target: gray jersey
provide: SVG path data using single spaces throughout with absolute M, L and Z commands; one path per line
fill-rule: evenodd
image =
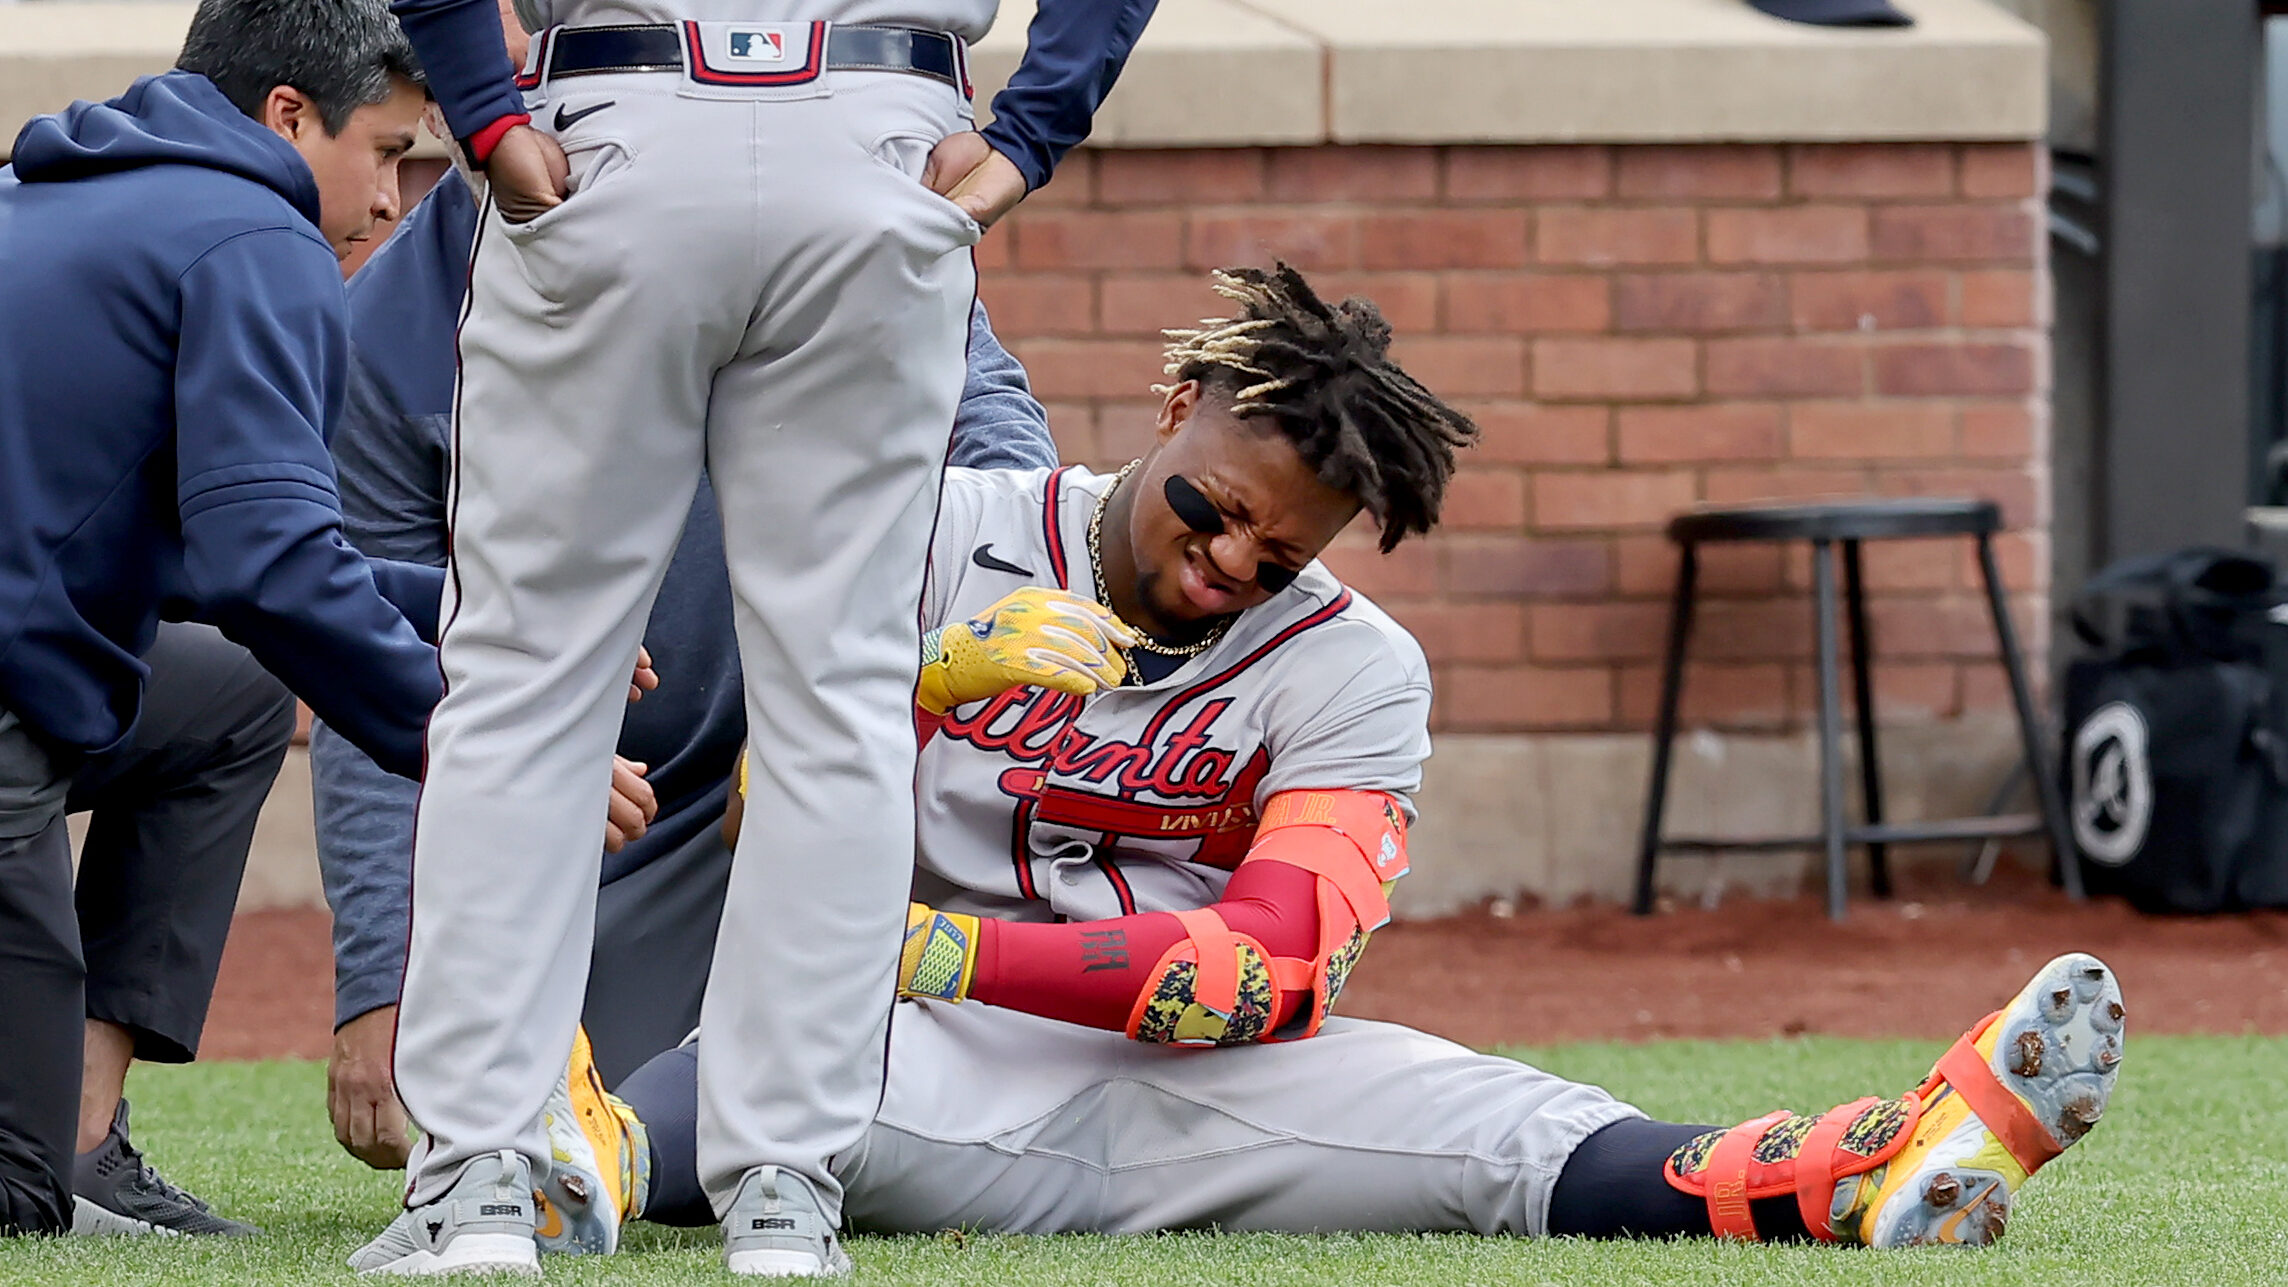
M 1251 841 L 1260 805 L 1278 791 L 1364 788 L 1410 798 L 1429 752 L 1430 676 L 1421 648 L 1388 615 L 1313 562 L 1290 589 L 1238 617 L 1215 645 L 1160 680 L 1081 698 L 1029 686 L 956 709 L 921 756 L 920 898 L 947 909 L 1011 919 L 1100 919 L 1141 911 L 1186 910 L 1215 902 Z M 1087 551 L 1088 522 L 1111 477 L 1072 468 L 1051 472 L 948 471 L 934 545 L 923 619 L 929 628 L 975 617 L 1021 585 L 1051 585 L 1098 598 Z

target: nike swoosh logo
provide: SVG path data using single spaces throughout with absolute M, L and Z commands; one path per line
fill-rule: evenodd
M 615 99 L 588 107 L 576 112 L 568 112 L 561 104 L 557 109 L 553 123 L 554 131 L 561 133 L 580 121 L 617 104 Z
M 1029 570 L 995 557 L 991 552 L 991 544 L 987 543 L 976 548 L 973 552 L 972 561 L 981 568 L 1029 578 L 1033 575 Z
M 1963 1226 L 1970 1217 L 1993 1198 L 2000 1184 L 1991 1181 L 1971 1202 L 1947 1217 L 1940 1224 L 1936 1233 L 1936 1241 L 1947 1244 L 1955 1244 L 1963 1241 Z

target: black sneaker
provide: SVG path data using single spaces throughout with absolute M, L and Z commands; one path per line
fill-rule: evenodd
M 215 1215 L 205 1202 L 168 1182 L 147 1165 L 128 1139 L 128 1103 L 122 1098 L 107 1137 L 94 1151 L 77 1155 L 74 1166 L 74 1234 L 253 1235 L 261 1231 L 254 1226 Z

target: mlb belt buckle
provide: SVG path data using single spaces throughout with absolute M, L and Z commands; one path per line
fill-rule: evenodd
M 815 80 L 825 67 L 828 26 L 825 22 L 795 23 L 751 23 L 686 21 L 682 25 L 688 57 L 688 75 L 698 84 L 748 86 L 796 85 Z
M 687 21 L 683 23 L 549 28 L 536 39 L 516 83 L 525 91 L 562 77 L 627 72 L 681 72 L 700 84 L 731 86 L 777 86 L 806 84 L 827 70 L 889 71 L 930 77 L 971 96 L 964 42 L 950 34 L 897 27 L 805 22 Z

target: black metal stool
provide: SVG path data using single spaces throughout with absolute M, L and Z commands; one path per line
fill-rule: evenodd
M 1667 528 L 1681 555 L 1666 652 L 1647 807 L 1642 834 L 1634 909 L 1641 916 L 1653 909 L 1655 868 L 1662 849 L 1692 852 L 1824 848 L 1828 910 L 1834 920 L 1845 916 L 1847 886 L 1846 846 L 1863 844 L 1869 850 L 1871 887 L 1878 898 L 1891 893 L 1885 850 L 1889 844 L 2048 834 L 2069 896 L 2082 898 L 2082 888 L 2056 775 L 2053 771 L 1996 566 L 1991 537 L 2001 526 L 1998 506 L 1985 500 L 1913 499 L 1704 509 L 1679 516 Z M 1812 542 L 1823 830 L 1815 837 L 1663 838 L 1661 825 L 1695 598 L 1698 546 L 1708 542 Z M 1969 536 L 1976 540 L 1983 580 L 2014 702 L 2027 765 L 2035 784 L 2040 813 L 1906 823 L 1884 822 L 1869 664 L 1870 645 L 1863 593 L 1860 546 L 1864 540 Z M 1843 551 L 1845 601 L 1850 617 L 1863 821 L 1851 826 L 1844 817 L 1834 565 L 1837 544 Z

